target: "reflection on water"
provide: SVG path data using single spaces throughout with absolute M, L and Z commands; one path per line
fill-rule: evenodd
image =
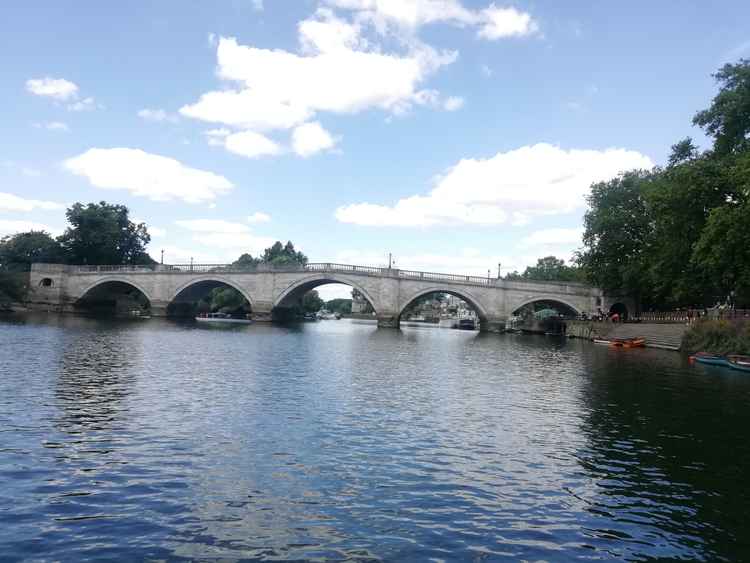
M 678 354 L 648 350 L 614 351 L 584 343 L 433 329 L 377 330 L 372 324 L 338 321 L 283 327 L 257 325 L 214 328 L 163 321 L 118 322 L 60 317 L 5 317 L 0 325 L 0 553 L 11 559 L 166 559 L 225 558 L 401 560 L 527 559 L 531 560 L 680 558 L 698 560 L 742 560 L 750 550 L 747 531 L 750 379 L 737 374 L 686 365 Z

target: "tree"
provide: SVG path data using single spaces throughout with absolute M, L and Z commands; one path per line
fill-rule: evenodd
M 136 224 L 129 220 L 129 209 L 125 205 L 109 204 L 103 201 L 98 204 L 90 203 L 85 206 L 77 202 L 65 212 L 70 226 L 59 239 L 69 261 L 74 264 L 152 264 L 156 262 L 146 253 L 146 247 L 150 240 L 145 223 Z
M 352 309 L 352 299 L 337 298 L 328 301 L 324 304 L 326 309 L 332 312 L 337 312 L 341 314 L 350 314 Z
M 588 199 L 589 208 L 584 217 L 583 251 L 577 256 L 577 262 L 584 270 L 588 280 L 609 292 L 641 295 L 648 286 L 646 256 L 651 239 L 652 221 L 645 197 L 645 192 L 653 174 L 648 171 L 631 171 L 609 181 L 593 184 Z
M 301 252 L 295 250 L 293 243 L 289 240 L 284 246 L 279 240 L 273 245 L 265 250 L 261 260 L 264 263 L 275 265 L 306 265 L 309 259 Z
M 750 231 L 746 222 L 750 216 L 750 203 L 739 204 L 713 209 L 693 251 L 693 260 L 696 266 L 714 281 L 719 293 L 716 297 L 726 298 L 731 295 L 742 304 L 750 304 Z
M 694 145 L 691 137 L 686 137 L 686 138 L 671 146 L 672 152 L 668 160 L 669 166 L 674 166 L 681 163 L 692 160 L 698 157 L 699 153 L 698 148 Z
M 548 256 L 543 258 L 538 259 L 536 265 L 527 267 L 521 277 L 528 280 L 543 281 L 581 281 L 582 275 L 578 267 L 573 266 L 567 266 L 564 260 L 556 258 L 555 256 Z
M 232 264 L 233 267 L 239 269 L 254 269 L 262 260 L 253 257 L 250 253 L 244 253 L 234 262 Z
M 312 313 L 316 312 L 320 310 L 324 307 L 325 303 L 316 290 L 311 290 L 304 295 L 302 302 L 302 308 L 305 313 Z
M 60 244 L 45 231 L 30 231 L 0 238 L 0 266 L 4 269 L 18 269 L 27 270 L 31 263 L 53 263 L 63 261 L 63 252 Z
M 710 107 L 697 113 L 693 119 L 693 124 L 700 126 L 714 139 L 714 151 L 720 155 L 746 150 L 750 147 L 750 59 L 741 59 L 737 64 L 726 64 L 713 76 L 721 86 L 719 92 L 714 98 Z

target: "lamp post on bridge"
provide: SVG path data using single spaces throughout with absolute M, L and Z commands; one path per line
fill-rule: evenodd
M 162 266 L 164 263 L 164 249 L 162 249 L 161 252 L 161 260 L 160 262 Z

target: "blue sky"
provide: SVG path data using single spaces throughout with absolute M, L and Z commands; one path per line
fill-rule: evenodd
M 153 257 L 164 248 L 166 261 L 224 262 L 246 251 L 256 253 L 271 241 L 292 239 L 312 260 L 382 265 L 392 251 L 398 267 L 477 274 L 520 269 L 547 253 L 567 258 L 578 246 L 588 184 L 629 168 L 664 163 L 671 144 L 689 134 L 705 146 L 705 137 L 690 125 L 692 114 L 706 106 L 717 89 L 710 74 L 725 62 L 750 56 L 750 5 L 746 2 L 490 2 L 471 0 L 267 0 L 167 1 L 153 2 L 8 2 L 0 25 L 1 103 L 5 108 L 0 149 L 0 235 L 42 226 L 56 234 L 64 228 L 64 207 L 76 201 L 106 201 L 128 204 L 133 217 L 150 225 Z

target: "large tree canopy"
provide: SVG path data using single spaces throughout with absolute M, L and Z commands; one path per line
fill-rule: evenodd
M 610 181 L 593 185 L 588 199 L 589 209 L 585 217 L 584 249 L 579 256 L 579 262 L 592 282 L 610 291 L 627 293 L 640 298 L 646 306 L 668 307 L 706 304 L 736 296 L 740 304 L 750 305 L 750 256 L 747 226 L 750 206 L 750 61 L 742 60 L 736 64 L 724 66 L 716 75 L 721 87 L 710 107 L 696 115 L 693 121 L 715 139 L 712 149 L 701 153 L 689 137 L 675 144 L 666 167 L 647 171 L 632 171 Z
M 263 255 L 257 258 L 248 253 L 243 254 L 231 265 L 235 267 L 251 269 L 260 264 L 267 264 L 281 266 L 303 266 L 309 262 L 307 256 L 300 251 L 295 250 L 293 243 L 289 240 L 284 246 L 280 241 L 276 241 L 272 246 L 265 249 Z
M 146 252 L 146 246 L 151 240 L 144 223 L 136 224 L 129 220 L 129 209 L 125 205 L 110 204 L 103 201 L 97 204 L 91 203 L 84 205 L 78 202 L 67 210 L 66 215 L 70 226 L 59 239 L 69 262 L 75 264 L 148 264 L 155 263 Z
M 30 231 L 0 238 L 0 267 L 4 269 L 27 269 L 33 263 L 51 263 L 63 261 L 63 252 L 59 242 L 51 237 L 46 231 Z
M 750 143 L 750 59 L 741 59 L 737 64 L 725 64 L 714 76 L 720 85 L 720 90 L 713 100 L 711 105 L 708 109 L 698 112 L 693 119 L 693 123 L 701 127 L 715 139 L 714 150 L 721 155 L 737 151 L 743 151 L 748 150 Z

